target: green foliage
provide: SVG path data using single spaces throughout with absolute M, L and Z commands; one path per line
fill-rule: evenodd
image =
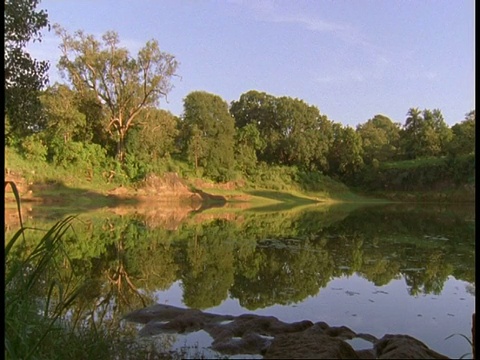
M 320 115 L 319 110 L 315 107 L 307 104 L 301 100 L 288 97 L 276 97 L 253 90 L 241 95 L 238 101 L 233 101 L 229 111 L 235 119 L 236 126 L 240 129 L 248 125 L 254 125 L 258 130 L 261 137 L 265 142 L 265 146 L 257 150 L 258 159 L 269 164 L 284 165 L 291 165 L 313 170 L 318 169 L 323 171 L 327 170 L 328 166 L 326 157 L 332 136 L 332 125 L 325 115 Z
M 449 156 L 440 158 L 434 157 L 403 161 L 385 163 L 377 167 L 365 167 L 362 172 L 355 177 L 356 187 L 372 191 L 442 191 L 448 189 L 454 189 L 462 185 L 474 183 L 475 165 L 475 154 L 456 157 Z
M 332 196 L 340 194 L 344 192 L 348 192 L 348 188 L 344 184 L 337 182 L 333 180 L 329 177 L 319 172 L 314 172 L 298 171 L 298 183 L 303 190 L 311 192 L 322 192 L 328 195 Z
M 428 109 L 421 111 L 417 108 L 410 108 L 407 114 L 408 116 L 404 125 L 401 137 L 403 152 L 407 159 L 414 159 L 427 156 L 438 156 L 445 155 L 450 141 L 452 137 L 451 129 L 446 124 L 440 110 L 436 109 L 432 111 Z
M 297 187 L 296 181 L 298 172 L 298 169 L 294 167 L 280 166 L 270 166 L 263 162 L 260 162 L 258 166 L 252 174 L 247 176 L 249 182 L 251 187 L 276 190 L 289 190 Z
M 453 156 L 472 154 L 475 150 L 475 109 L 467 114 L 465 120 L 460 123 L 456 124 L 452 127 L 452 140 L 449 145 L 448 153 Z
M 262 151 L 265 147 L 265 141 L 262 139 L 259 131 L 255 124 L 251 123 L 237 130 L 235 142 L 235 159 L 237 168 L 244 174 L 251 175 L 254 173 L 257 166 L 257 151 Z
M 155 163 L 175 152 L 174 142 L 178 134 L 177 126 L 179 119 L 168 111 L 153 108 L 151 109 L 145 109 L 139 114 L 137 124 L 132 127 L 126 139 L 126 149 L 128 154 L 136 155 L 137 161 L 142 161 L 156 164 Z
M 217 181 L 227 181 L 234 178 L 234 138 L 235 134 L 234 121 L 228 111 L 228 106 L 226 102 L 218 96 L 204 92 L 197 91 L 188 94 L 184 101 L 184 113 L 182 134 L 188 139 L 184 151 L 186 157 L 192 161 L 196 169 L 200 166 L 204 169 L 204 174 L 211 179 Z
M 57 25 L 55 29 L 62 42 L 60 47 L 62 54 L 59 63 L 59 68 L 67 74 L 70 81 L 78 92 L 85 95 L 90 94 L 92 89 L 95 93 L 95 97 L 101 102 L 105 104 L 104 109 L 107 115 L 108 121 L 105 127 L 112 136 L 117 145 L 117 157 L 119 161 L 123 162 L 125 154 L 125 141 L 130 128 L 136 123 L 138 115 L 142 109 L 157 105 L 160 98 L 166 96 L 172 87 L 170 80 L 176 73 L 178 63 L 172 55 L 161 51 L 156 40 L 148 41 L 138 53 L 138 58 L 132 58 L 126 48 L 121 48 L 118 34 L 113 31 L 106 32 L 102 37 L 102 42 L 98 41 L 91 35 L 87 35 L 82 31 L 78 31 L 71 35 Z
M 149 173 L 153 172 L 154 168 L 152 164 L 142 159 L 139 160 L 136 156 L 131 154 L 127 153 L 123 164 L 123 168 L 126 174 L 130 180 L 134 182 L 139 181 L 145 178 Z
M 27 160 L 35 163 L 44 162 L 46 159 L 48 149 L 43 140 L 41 134 L 35 134 L 25 137 L 21 143 L 21 150 L 23 155 Z
M 90 143 L 83 143 L 74 141 L 64 142 L 63 139 L 55 138 L 49 144 L 50 148 L 49 151 L 52 163 L 56 166 L 62 167 L 66 169 L 92 169 L 92 170 L 100 173 L 112 166 L 113 160 L 107 157 L 106 150 L 99 145 Z
M 475 184 L 475 153 L 469 153 L 471 154 L 460 156 L 449 156 L 445 158 L 446 166 L 448 169 L 448 176 L 450 176 L 454 183 L 458 186 L 462 184 Z
M 381 115 L 374 115 L 376 116 L 365 123 L 358 126 L 356 130 L 362 139 L 363 153 L 363 159 L 365 164 L 369 165 L 375 162 L 383 162 L 393 160 L 397 155 L 399 150 L 400 128 L 399 124 L 393 123 L 388 117 Z
M 65 85 L 61 85 L 57 83 L 45 91 L 40 98 L 44 107 L 47 120 L 47 130 L 50 136 L 63 138 L 64 142 L 75 140 L 79 140 L 81 134 L 84 133 L 86 126 L 86 115 L 79 111 L 79 106 L 75 97 L 75 93 Z
M 334 124 L 334 137 L 333 142 L 329 150 L 328 158 L 329 164 L 329 174 L 337 176 L 345 182 L 349 182 L 363 167 L 363 150 L 360 136 L 352 127 L 344 127 L 339 124 Z
M 36 10 L 40 0 L 6 0 L 4 10 L 4 39 L 5 49 L 4 53 L 5 85 L 5 105 L 4 118 L 8 115 L 10 126 L 6 130 L 6 137 L 13 133 L 17 136 L 24 136 L 37 132 L 43 128 L 45 119 L 42 113 L 42 108 L 38 98 L 39 92 L 47 82 L 48 63 L 44 61 L 40 62 L 32 58 L 25 48 L 30 41 L 41 41 L 41 30 L 46 27 L 49 29 L 47 12 L 43 10 Z

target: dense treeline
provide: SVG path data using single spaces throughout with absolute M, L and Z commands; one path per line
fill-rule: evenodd
M 377 115 L 354 128 L 332 121 L 316 107 L 296 98 L 284 96 L 278 97 L 255 90 L 248 91 L 229 104 L 219 96 L 203 91 L 194 91 L 185 97 L 183 114 L 178 117 L 160 108 L 160 101 L 168 95 L 179 64 L 173 55 L 161 51 L 156 40 L 148 41 L 135 58 L 122 46 L 117 33 L 109 30 L 100 40 L 79 30 L 72 35 L 58 25 L 53 26 L 60 39 L 62 55 L 57 65 L 67 82 L 44 87 L 46 64 L 16 62 L 16 53 L 25 46 L 25 41 L 16 39 L 15 21 L 11 20 L 12 26 L 6 26 L 6 39 L 10 39 L 6 51 L 7 64 L 18 64 L 7 71 L 6 86 L 5 133 L 6 145 L 15 149 L 29 160 L 85 170 L 88 174 L 100 174 L 110 179 L 115 176 L 129 182 L 143 179 L 147 174 L 175 170 L 186 176 L 201 176 L 216 181 L 247 179 L 254 183 L 270 171 L 286 172 L 299 179 L 312 178 L 322 174 L 360 188 L 383 189 L 388 186 L 374 177 L 388 177 L 382 168 L 393 162 L 423 159 L 442 158 L 444 162 L 432 176 L 436 179 L 457 175 L 457 183 L 468 182 L 473 176 L 475 110 L 470 111 L 462 121 L 449 128 L 439 109 L 409 108 L 403 123 L 394 122 L 385 115 Z M 23 65 L 26 74 L 37 66 L 38 77 L 20 80 L 8 74 L 20 73 Z M 47 25 L 46 14 L 42 13 L 30 36 L 39 36 L 39 29 Z M 24 81 L 31 85 L 27 98 L 19 89 L 25 89 Z

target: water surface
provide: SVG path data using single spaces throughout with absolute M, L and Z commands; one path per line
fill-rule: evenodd
M 296 210 L 271 212 L 258 210 L 230 211 L 220 209 L 210 212 L 183 214 L 177 217 L 173 211 L 160 219 L 158 206 L 149 212 L 119 211 L 106 210 L 93 214 L 82 214 L 73 225 L 75 232 L 68 236 L 66 243 L 74 267 L 90 285 L 71 315 L 82 320 L 91 316 L 127 329 L 119 319 L 128 312 L 157 302 L 200 309 L 215 313 L 235 315 L 250 313 L 272 316 L 288 322 L 304 320 L 325 321 L 331 326 L 347 326 L 357 333 L 369 333 L 377 337 L 387 334 L 407 334 L 415 337 L 436 351 L 455 359 L 471 351 L 468 342 L 460 336 L 447 337 L 455 333 L 471 336 L 471 316 L 474 311 L 475 291 L 474 257 L 475 253 L 475 212 L 473 206 L 433 205 L 395 205 L 376 206 L 316 206 Z M 159 335 L 159 339 L 173 348 L 197 344 L 201 348 L 210 345 L 207 333 L 199 332 L 187 335 Z M 37 222 L 36 227 L 48 226 Z

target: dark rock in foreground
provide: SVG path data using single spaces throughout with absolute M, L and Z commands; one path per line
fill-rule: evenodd
M 346 326 L 331 327 L 324 322 L 313 323 L 307 320 L 293 323 L 285 323 L 272 316 L 262 316 L 251 314 L 246 314 L 239 316 L 221 315 L 203 312 L 195 309 L 185 309 L 167 305 L 157 304 L 128 314 L 123 319 L 127 321 L 146 324 L 139 332 L 139 336 L 151 336 L 162 333 L 187 333 L 201 330 L 205 331 L 214 339 L 211 346 L 213 350 L 225 355 L 246 354 L 261 354 L 264 358 L 287 359 L 447 359 L 449 358 L 432 350 L 419 340 L 407 335 L 386 335 L 380 339 L 368 334 L 357 334 Z M 357 338 L 365 340 L 371 344 L 371 348 L 359 350 L 355 350 L 347 341 Z

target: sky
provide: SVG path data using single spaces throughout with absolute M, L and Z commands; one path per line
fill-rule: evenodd
M 282 0 L 42 0 L 38 8 L 47 10 L 50 24 L 59 24 L 70 33 L 80 30 L 99 38 L 107 31 L 113 30 L 119 34 L 120 42 L 135 58 L 140 49 L 151 39 L 157 39 L 161 50 L 175 56 L 179 64 L 176 77 L 172 79 L 173 88 L 166 99 L 161 100 L 160 107 L 180 117 L 183 112 L 183 99 L 192 91 L 205 91 L 219 96 L 230 104 L 251 89 L 277 96 L 287 96 L 300 99 L 316 107 L 332 121 L 355 127 L 380 114 L 388 116 L 392 121 L 404 124 L 409 108 L 440 109 L 447 124 L 451 126 L 464 120 L 466 113 L 475 109 L 475 33 L 474 0 Z M 28 50 L 35 59 L 50 61 L 50 83 L 63 82 L 56 65 L 60 56 L 60 40 L 53 31 L 43 30 L 42 42 L 29 45 Z

